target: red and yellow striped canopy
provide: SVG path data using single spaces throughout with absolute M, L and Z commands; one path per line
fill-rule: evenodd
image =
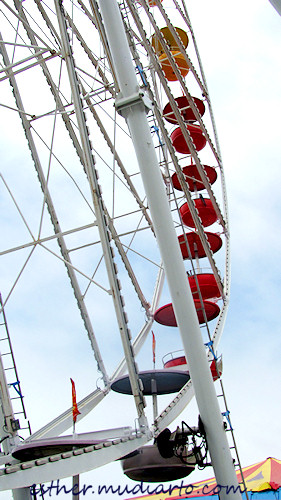
M 278 490 L 281 486 L 281 461 L 270 457 L 263 461 L 242 469 L 247 491 L 259 492 L 269 490 Z M 183 481 L 181 485 L 179 480 L 179 487 L 182 486 L 181 488 L 169 489 L 169 484 L 164 484 L 158 487 L 150 484 L 148 492 L 152 492 L 155 491 L 155 494 L 144 495 L 137 498 L 144 500 L 179 500 L 185 498 L 185 494 L 188 494 L 188 498 L 196 498 L 216 494 L 216 481 L 214 477 L 191 485 L 181 486 L 185 483 Z M 237 472 L 238 482 L 241 482 L 241 473 Z M 148 484 L 144 483 L 144 489 Z
M 263 461 L 250 466 L 248 466 L 242 469 L 247 491 L 252 491 L 256 492 L 268 490 L 276 490 L 281 487 L 281 461 L 270 457 Z M 204 485 L 208 485 L 209 488 L 205 488 L 205 495 L 210 489 L 210 494 L 214 493 L 214 489 L 216 485 L 215 477 L 210 479 L 203 481 L 194 485 L 194 494 L 191 494 L 190 497 L 196 497 L 201 496 Z M 241 473 L 237 471 L 238 482 L 241 483 Z

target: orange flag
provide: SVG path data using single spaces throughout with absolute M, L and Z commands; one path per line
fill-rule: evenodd
M 152 331 L 152 343 L 153 359 L 153 364 L 155 364 L 155 354 L 156 342 L 154 333 Z
M 72 405 L 73 421 L 75 424 L 77 417 L 80 413 L 77 406 L 76 397 L 76 392 L 75 385 L 74 381 L 70 378 L 70 379 L 72 386 Z

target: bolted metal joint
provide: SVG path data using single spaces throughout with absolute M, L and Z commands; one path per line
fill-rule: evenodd
M 116 100 L 115 105 L 117 111 L 121 116 L 125 117 L 124 110 L 131 107 L 135 105 L 143 104 L 145 108 L 146 112 L 148 112 L 153 109 L 153 104 L 145 91 L 139 90 L 139 91 L 127 97 L 123 97 L 119 95 Z

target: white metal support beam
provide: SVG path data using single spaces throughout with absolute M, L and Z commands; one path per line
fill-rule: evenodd
M 81 473 L 89 471 L 119 459 L 147 443 L 152 436 L 141 434 L 105 442 L 55 455 L 17 464 L 11 465 L 0 471 L 0 491 L 9 489 L 26 488 L 34 484 L 47 483 L 53 481 L 57 484 L 57 480 L 70 477 Z M 26 500 L 27 496 L 19 499 Z M 53 493 L 56 493 L 55 487 Z
M 148 427 L 147 420 L 144 412 L 145 402 L 142 391 L 140 379 L 138 377 L 137 368 L 134 360 L 130 338 L 130 332 L 128 326 L 123 304 L 123 298 L 120 291 L 120 285 L 117 275 L 116 267 L 113 258 L 103 201 L 95 167 L 95 161 L 93 156 L 83 108 L 81 89 L 77 78 L 72 51 L 68 36 L 67 27 L 64 11 L 61 0 L 55 0 L 55 5 L 61 37 L 62 51 L 65 61 L 67 69 L 80 136 L 83 151 L 84 165 L 91 191 L 93 203 L 99 231 L 103 253 L 107 271 L 110 287 L 124 352 L 126 359 L 129 376 L 136 407 L 138 414 L 140 426 L 145 433 Z
M 146 108 L 141 97 L 133 103 L 133 97 L 139 93 L 138 85 L 119 8 L 116 0 L 101 0 L 100 8 L 120 90 L 120 97 L 122 104 L 127 100 L 128 106 L 122 109 L 122 114 L 126 119 L 131 135 L 137 157 L 142 178 L 147 197 L 156 235 L 162 258 L 176 317 L 189 366 L 199 410 L 205 429 L 212 462 L 218 484 L 239 489 L 236 475 L 226 436 L 210 370 L 207 359 L 199 325 L 178 242 L 153 143 L 146 114 Z M 221 500 L 237 500 L 242 498 L 239 491 L 227 494 L 224 490 L 221 495 Z
M 279 0 L 270 0 L 270 2 L 272 5 L 281 16 L 281 1 Z

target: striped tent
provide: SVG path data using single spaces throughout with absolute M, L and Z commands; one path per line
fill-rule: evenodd
M 281 499 L 281 461 L 270 457 L 263 461 L 247 467 L 243 468 L 243 474 L 249 499 L 254 500 Z M 221 486 L 217 484 L 215 478 L 211 478 L 197 483 L 190 484 L 180 481 L 176 486 L 167 484 L 157 485 L 148 485 L 144 482 L 138 491 L 148 493 L 137 498 L 143 500 L 183 500 L 189 498 L 198 498 L 211 497 L 210 500 L 215 500 L 220 499 L 218 495 L 221 490 Z M 241 482 L 241 472 L 237 473 L 238 481 Z M 247 498 L 244 492 L 242 499 Z

